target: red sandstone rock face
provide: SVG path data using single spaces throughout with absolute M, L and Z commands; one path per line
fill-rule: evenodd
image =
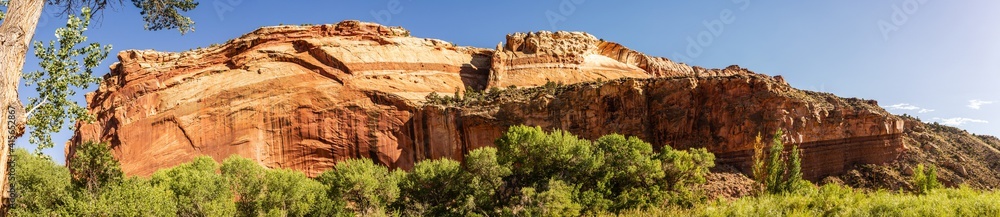
M 686 65 L 675 63 L 664 58 L 652 57 L 629 49 L 619 44 L 600 40 L 590 34 L 578 32 L 553 32 L 542 31 L 535 33 L 518 33 L 507 35 L 506 44 L 498 45 L 493 55 L 492 69 L 490 75 L 490 86 L 505 87 L 509 85 L 522 86 L 538 86 L 550 82 L 576 83 L 588 81 L 617 79 L 626 77 L 631 78 L 643 78 L 694 74 L 695 69 Z
M 641 138 L 657 146 L 669 145 L 675 148 L 705 147 L 715 154 L 720 163 L 729 164 L 748 171 L 753 151 L 751 145 L 758 132 L 767 137 L 780 128 L 785 132 L 784 141 L 789 144 L 798 144 L 803 150 L 803 168 L 806 178 L 817 180 L 826 176 L 838 174 L 857 164 L 878 164 L 896 159 L 903 148 L 901 136 L 903 121 L 890 115 L 871 101 L 841 98 L 828 94 L 797 90 L 770 76 L 756 74 L 737 67 L 731 67 L 712 74 L 732 74 L 727 76 L 694 76 L 648 79 L 630 79 L 572 85 L 547 92 L 542 88 L 478 108 L 466 108 L 468 114 L 478 110 L 490 114 L 501 129 L 509 124 L 524 124 L 540 126 L 546 129 L 563 129 L 585 138 L 594 139 L 609 133 L 618 133 Z M 472 140 L 471 146 L 490 144 L 491 140 Z
M 395 143 L 394 130 L 411 119 L 411 112 L 395 106 L 405 106 L 431 92 L 451 93 L 468 86 L 484 88 L 491 51 L 477 48 L 457 47 L 439 40 L 408 37 L 407 30 L 348 20 L 339 24 L 304 27 L 288 26 L 263 28 L 219 46 L 180 53 L 167 53 L 151 51 L 123 51 L 118 56 L 120 63 L 114 65 L 97 92 L 88 94 L 88 106 L 98 120 L 92 124 L 80 124 L 75 137 L 66 150 L 71 153 L 74 145 L 84 141 L 107 141 L 112 145 L 126 172 L 130 174 L 149 174 L 160 168 L 169 167 L 201 155 L 207 155 L 220 159 L 236 154 L 255 159 L 268 166 L 300 169 L 313 175 L 332 166 L 334 162 L 351 157 L 372 157 L 384 162 L 395 162 L 401 151 Z M 377 97 L 372 90 L 392 95 L 393 102 Z
M 67 154 L 83 141 L 109 141 L 126 174 L 144 175 L 206 155 L 220 160 L 235 154 L 254 159 L 266 166 L 297 169 L 313 177 L 343 159 L 366 157 L 391 167 L 410 168 L 421 159 L 459 158 L 472 149 L 491 145 L 509 125 L 524 124 L 563 129 L 591 139 L 613 132 L 637 136 L 658 146 L 668 144 L 678 148 L 705 147 L 717 154 L 719 162 L 744 168 L 749 164 L 750 142 L 759 132 L 766 134 L 784 128 L 786 142 L 800 144 L 804 153 L 803 167 L 806 176 L 813 179 L 843 172 L 853 164 L 888 162 L 901 152 L 902 122 L 869 101 L 841 98 L 828 94 L 801 91 L 790 87 L 779 78 L 756 74 L 741 68 L 707 69 L 675 63 L 663 58 L 650 57 L 612 42 L 601 41 L 586 33 L 552 32 L 508 35 L 507 43 L 494 50 L 455 46 L 444 41 L 410 37 L 406 30 L 349 20 L 335 25 L 265 27 L 220 46 L 179 53 L 147 51 L 123 51 L 96 93 L 88 94 L 88 108 L 96 117 L 94 124 L 78 123 L 76 136 L 67 145 Z M 601 79 L 608 82 L 577 84 L 551 89 L 542 88 L 506 90 L 499 99 L 470 106 L 450 107 L 423 104 L 423 97 L 431 92 L 452 93 L 471 87 L 477 89 L 511 86 L 536 86 L 551 82 L 570 84 Z

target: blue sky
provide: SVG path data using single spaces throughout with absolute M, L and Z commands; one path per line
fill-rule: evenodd
M 201 2 L 200 6 L 189 14 L 196 22 L 196 31 L 182 36 L 176 31 L 145 31 L 138 11 L 128 3 L 106 11 L 87 33 L 92 41 L 114 45 L 113 53 L 97 71 L 99 77 L 107 72 L 107 66 L 116 61 L 115 53 L 127 49 L 152 49 L 164 51 L 181 51 L 223 42 L 263 26 L 283 24 L 320 24 L 352 19 L 406 27 L 417 37 L 438 38 L 461 45 L 492 48 L 509 33 L 545 30 L 585 31 L 605 40 L 618 42 L 636 50 L 705 67 L 718 68 L 736 64 L 759 73 L 782 76 L 796 88 L 829 92 L 842 96 L 875 99 L 892 113 L 916 115 L 925 121 L 935 121 L 958 126 L 973 133 L 999 135 L 1000 109 L 1000 60 L 1000 1 L 977 0 L 961 1 L 926 0 L 851 1 L 731 0 L 705 1 L 642 1 L 629 3 L 587 0 L 507 1 L 500 3 L 486 3 L 479 1 L 456 1 L 427 3 L 408 0 L 338 1 L 288 1 L 216 0 Z M 65 17 L 58 17 L 54 8 L 49 6 L 41 21 L 34 40 L 52 41 L 55 28 L 65 25 Z M 44 151 L 58 162 L 64 161 L 63 144 L 73 133 L 68 129 L 54 136 L 57 147 Z M 22 101 L 36 95 L 31 87 L 21 87 Z M 28 58 L 24 71 L 38 70 L 37 59 Z M 17 141 L 17 146 L 33 149 L 26 136 Z M 76 97 L 83 105 L 83 93 L 92 91 L 93 87 Z

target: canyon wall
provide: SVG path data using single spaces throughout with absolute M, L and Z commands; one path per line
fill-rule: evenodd
M 412 37 L 405 29 L 355 21 L 346 21 L 329 25 L 264 27 L 221 45 L 179 53 L 128 50 L 121 53 L 97 91 L 87 95 L 88 107 L 97 120 L 92 123 L 78 123 L 76 133 L 65 151 L 71 156 L 77 145 L 89 141 L 108 142 L 127 175 L 147 175 L 206 154 L 220 161 L 230 155 L 242 155 L 271 168 L 292 168 L 314 176 L 345 159 L 365 157 L 390 167 L 408 169 L 420 160 L 444 158 L 461 159 L 469 150 L 491 145 L 509 125 L 523 124 L 562 129 L 590 139 L 614 132 L 641 138 L 659 147 L 669 145 L 678 148 L 705 147 L 717 154 L 718 162 L 745 169 L 749 164 L 752 140 L 758 133 L 769 134 L 780 128 L 786 132 L 783 141 L 802 146 L 804 172 L 811 180 L 842 173 L 855 164 L 877 164 L 892 161 L 902 152 L 902 121 L 879 108 L 874 101 L 841 98 L 829 94 L 796 90 L 780 79 L 733 66 L 721 70 L 693 67 L 641 53 L 585 33 L 565 32 L 514 33 L 494 50 L 456 46 L 445 41 Z M 495 90 L 494 98 L 462 106 L 427 104 L 423 98 L 430 93 L 448 95 L 469 90 Z

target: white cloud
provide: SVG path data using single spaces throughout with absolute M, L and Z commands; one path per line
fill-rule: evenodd
M 890 110 L 915 110 L 919 113 L 927 113 L 936 111 L 933 109 L 922 108 L 917 106 L 906 103 L 898 103 L 900 104 L 896 104 L 885 107 Z
M 933 118 L 936 120 L 940 120 L 941 124 L 953 126 L 959 126 L 968 123 L 988 123 L 988 121 L 984 120 L 975 119 L 958 117 L 956 118 L 949 118 L 945 119 L 939 118 Z
M 896 104 L 888 106 L 887 108 L 895 110 L 916 110 L 920 109 L 919 107 L 905 103 L 899 103 L 901 104 Z
M 967 107 L 978 110 L 979 109 L 980 109 L 982 105 L 986 105 L 994 103 L 993 101 L 986 101 L 975 99 L 971 100 L 969 100 L 969 105 L 968 103 Z

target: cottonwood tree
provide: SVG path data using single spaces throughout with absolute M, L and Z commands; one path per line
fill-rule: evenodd
M 29 44 L 34 35 L 44 7 L 48 6 L 62 8 L 64 15 L 84 7 L 99 11 L 112 6 L 123 4 L 123 0 L 38 0 L 0 0 L 0 6 L 6 6 L 6 11 L 0 10 L 0 55 L 0 106 L 7 110 L 2 117 L 6 120 L 16 120 L 15 124 L 4 124 L 0 134 L 0 138 L 4 138 L 9 141 L 18 137 L 24 132 L 24 126 L 26 118 L 25 110 L 18 97 L 18 89 Z M 140 9 L 147 30 L 178 29 L 182 34 L 193 31 L 194 22 L 188 17 L 180 14 L 193 9 L 199 4 L 193 0 L 131 0 L 132 5 Z M 54 112 L 50 111 L 38 115 L 63 115 L 44 118 L 35 127 L 41 126 L 42 131 L 54 129 L 61 129 L 62 120 L 70 117 L 74 117 L 77 112 Z M 7 186 L 7 169 L 9 160 L 7 146 L 3 146 L 0 151 L 0 186 Z M 70 100 L 65 100 L 65 94 L 55 94 L 49 98 L 43 98 L 38 104 L 44 101 L 48 101 L 53 104 L 49 108 L 70 108 L 76 104 L 65 106 Z M 54 76 L 42 76 L 42 79 L 58 83 L 66 77 Z M 64 84 L 54 86 L 59 90 L 70 90 L 70 85 Z M 42 142 L 41 147 L 51 145 L 50 140 L 48 143 Z M 53 123 L 59 123 L 59 127 L 52 126 Z M 64 99 L 55 99 L 62 95 Z M 95 82 L 93 79 L 84 82 Z M 3 194 L 6 198 L 6 189 Z M 38 138 L 44 140 L 48 137 Z
M 665 145 L 659 153 L 655 152 L 651 144 L 638 138 L 615 134 L 605 135 L 592 142 L 578 137 L 568 132 L 557 130 L 547 133 L 539 127 L 513 126 L 495 141 L 497 165 L 508 168 L 510 172 L 492 174 L 506 174 L 499 177 L 503 182 L 497 191 L 500 204 L 512 205 L 510 209 L 515 215 L 522 211 L 532 214 L 547 215 L 576 215 L 580 213 L 591 215 L 607 211 L 614 212 L 672 205 L 692 206 L 697 202 L 704 201 L 706 197 L 694 188 L 706 181 L 705 176 L 714 165 L 714 155 L 702 148 L 686 150 L 677 150 Z M 566 194 L 574 195 L 571 202 L 564 200 Z M 532 208 L 534 206 L 547 206 L 542 211 Z
M 171 191 L 177 204 L 176 216 L 236 216 L 237 211 L 236 204 L 232 202 L 234 194 L 230 190 L 230 183 L 221 175 L 216 173 L 220 166 L 210 157 L 202 156 L 196 158 L 192 161 L 169 169 L 156 171 L 150 178 L 150 182 L 153 186 L 166 188 Z
M 27 125 L 32 128 L 29 142 L 37 145 L 35 155 L 45 156 L 40 152 L 44 149 L 54 147 L 51 137 L 52 133 L 59 132 L 66 120 L 87 120 L 91 119 L 84 108 L 68 98 L 77 93 L 69 87 L 87 88 L 90 84 L 97 83 L 100 79 L 92 75 L 92 69 L 100 64 L 107 56 L 111 49 L 110 45 L 102 46 L 98 43 L 91 43 L 81 48 L 80 44 L 86 41 L 87 37 L 83 35 L 90 23 L 91 17 L 91 9 L 84 7 L 80 16 L 70 15 L 65 27 L 56 30 L 56 40 L 50 41 L 47 45 L 39 41 L 34 42 L 35 55 L 40 61 L 41 70 L 31 72 L 24 74 L 26 86 L 34 86 L 40 97 L 29 99 L 27 115 Z M 82 65 L 78 58 L 82 58 Z
M 124 179 L 124 174 L 121 169 L 120 164 L 111 154 L 110 148 L 104 143 L 98 143 L 88 142 L 83 144 L 70 156 L 71 162 L 69 165 L 73 185 L 85 191 L 92 196 L 99 195 L 101 190 L 106 188 L 107 186 L 116 184 Z
M 467 183 L 466 174 L 459 162 L 449 159 L 419 161 L 399 184 L 400 188 L 400 197 L 398 201 L 404 212 L 416 216 L 466 216 L 470 215 L 463 206 L 467 204 L 469 189 L 464 185 Z
M 936 166 L 932 164 L 926 167 L 924 164 L 918 164 L 914 170 L 914 174 L 911 183 L 913 184 L 915 192 L 919 194 L 926 194 L 932 190 L 938 188 L 942 187 L 937 178 Z
M 19 198 L 15 203 L 11 205 L 10 216 L 55 216 L 64 215 L 62 208 L 71 205 L 73 201 L 72 192 L 71 177 L 66 167 L 60 166 L 51 161 L 32 154 L 25 149 L 17 148 L 12 157 L 16 160 L 16 164 L 13 165 L 20 175 L 12 182 L 18 190 Z
M 758 134 L 754 145 L 755 151 L 753 169 L 753 173 L 755 180 L 760 185 L 762 193 L 777 194 L 795 192 L 809 185 L 808 181 L 802 179 L 801 164 L 801 151 L 797 145 L 793 145 L 790 152 L 786 154 L 784 144 L 782 141 L 783 131 L 779 129 L 774 135 L 771 145 L 766 154 L 770 156 L 765 160 L 762 145 Z
M 321 204 L 329 202 L 326 194 L 327 189 L 324 185 L 317 181 L 309 178 L 301 172 L 289 169 L 274 169 L 267 170 L 265 180 L 264 180 L 266 191 L 260 201 L 262 214 L 269 216 L 328 216 L 321 207 Z
M 321 205 L 326 209 L 323 216 L 338 215 L 349 215 L 370 216 L 375 215 L 384 216 L 392 212 L 388 208 L 399 196 L 400 191 L 398 183 L 406 174 L 400 170 L 391 171 L 386 167 L 376 164 L 371 159 L 363 158 L 361 159 L 351 159 L 337 163 L 333 170 L 329 170 L 320 174 L 317 178 L 320 182 L 329 187 L 327 191 L 327 198 L 332 198 L 335 204 Z
M 250 159 L 241 157 L 238 155 L 234 155 L 225 159 L 220 169 L 222 175 L 230 185 L 231 190 L 235 193 L 237 210 L 238 210 L 237 216 L 244 217 L 251 217 L 261 215 L 261 202 L 265 192 L 266 169 Z

